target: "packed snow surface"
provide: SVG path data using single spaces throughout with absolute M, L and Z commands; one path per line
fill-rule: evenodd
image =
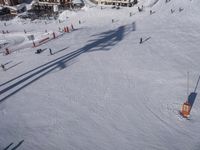
M 200 103 L 198 93 L 191 111 L 191 115 L 189 120 L 182 118 L 179 114 L 180 107 L 187 99 L 187 72 L 189 72 L 189 94 L 194 91 L 200 72 L 200 10 L 200 0 L 172 0 L 167 3 L 163 0 L 141 0 L 135 7 L 127 8 L 113 9 L 109 6 L 96 6 L 88 2 L 84 8 L 78 11 L 67 11 L 62 13 L 58 20 L 22 20 L 18 18 L 5 22 L 0 22 L 0 29 L 9 32 L 0 36 L 0 63 L 5 65 L 6 71 L 0 70 L 0 149 L 41 150 L 160 150 L 200 150 Z M 12 54 L 7 55 L 3 54 L 7 47 Z M 138 12 L 137 7 L 144 6 L 144 11 Z M 36 49 L 42 49 L 42 53 L 35 55 Z M 64 27 L 68 27 L 69 32 L 63 32 Z M 37 47 L 32 48 L 34 40 Z M 27 37 L 34 35 L 33 40 Z M 52 49 L 53 55 L 48 52 Z M 196 93 L 200 92 L 197 86 Z M 143 42 L 139 44 L 141 37 Z M 56 38 L 52 37 L 54 32 Z M 150 9 L 153 13 L 150 16 Z

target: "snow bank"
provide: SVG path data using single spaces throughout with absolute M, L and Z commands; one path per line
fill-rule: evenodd
M 146 0 L 145 3 L 145 5 L 143 6 L 150 7 L 151 7 L 155 5 L 159 0 Z
M 77 13 L 75 11 L 71 11 L 67 10 L 63 12 L 59 15 L 59 20 L 66 20 L 67 18 L 75 16 Z

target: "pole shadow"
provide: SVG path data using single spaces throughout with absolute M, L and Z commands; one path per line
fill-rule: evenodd
M 198 93 L 193 92 L 192 91 L 188 97 L 188 103 L 190 104 L 191 108 L 192 108 L 196 98 L 197 94 Z
M 199 83 L 200 77 L 199 75 L 199 77 L 195 87 L 194 92 L 191 92 L 189 96 L 188 97 L 188 103 L 190 104 L 191 108 L 192 110 L 192 108 L 197 96 L 197 92 L 196 91 Z
M 87 44 L 81 48 L 53 60 L 35 68 L 20 75 L 0 85 L 0 87 L 5 86 L 0 92 L 0 95 L 4 95 L 0 97 L 0 102 L 2 102 L 11 96 L 15 94 L 27 86 L 48 74 L 58 68 L 63 69 L 67 67 L 65 64 L 76 58 L 82 54 L 87 52 L 100 51 L 106 51 L 110 50 L 113 46 L 117 44 L 121 41 L 123 40 L 124 36 L 132 32 L 132 25 L 130 24 L 131 25 L 122 26 L 118 27 L 118 28 L 91 36 L 96 38 L 92 40 L 89 40 Z M 13 90 L 10 92 L 8 91 Z M 8 85 L 8 86 L 5 85 L 9 84 Z

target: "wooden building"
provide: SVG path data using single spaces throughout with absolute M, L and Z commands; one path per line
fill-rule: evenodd
M 34 5 L 38 7 L 40 7 L 40 9 L 45 8 L 45 9 L 49 8 L 50 10 L 54 10 L 53 9 L 56 5 L 58 8 L 63 7 L 71 7 L 72 5 L 72 0 L 36 0 L 36 3 Z

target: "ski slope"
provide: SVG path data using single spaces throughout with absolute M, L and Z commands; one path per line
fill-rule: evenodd
M 109 6 L 104 6 L 102 10 L 100 6 L 91 6 L 89 2 L 82 10 L 75 12 L 66 11 L 60 15 L 59 20 L 37 20 L 33 21 L 16 19 L 9 21 L 5 27 L 4 22 L 0 22 L 0 30 L 8 30 L 9 34 L 0 34 L 0 41 L 6 45 L 12 53 L 6 56 L 1 53 L 0 58 L 0 64 L 5 64 L 7 71 L 0 70 L 0 149 L 6 149 L 35 150 L 64 150 L 68 149 L 75 150 L 152 150 L 167 150 L 171 149 L 182 150 L 200 150 L 200 132 L 200 103 L 198 93 L 191 112 L 191 120 L 186 120 L 179 115 L 179 111 L 183 103 L 187 98 L 187 72 L 190 71 L 190 87 L 189 92 L 193 92 L 200 72 L 199 59 L 200 53 L 199 49 L 200 45 L 200 14 L 199 10 L 200 4 L 199 0 L 172 0 L 166 4 L 164 0 L 141 0 L 135 7 L 127 8 L 113 9 Z M 27 35 L 34 35 L 38 41 L 53 32 L 60 36 L 32 49 L 32 41 L 28 40 Z M 70 33 L 65 33 L 60 30 L 66 26 L 70 27 Z M 138 12 L 137 7 L 144 6 L 144 12 Z M 34 54 L 37 49 L 43 49 L 42 54 Z M 53 51 L 54 55 L 50 55 L 49 48 Z M 142 36 L 143 44 L 138 44 Z M 149 15 L 150 10 L 156 13 Z M 75 29 L 71 30 L 71 23 Z M 171 9 L 176 10 L 171 14 Z M 179 8 L 184 9 L 179 12 Z M 5 46 L 0 51 L 4 51 Z M 199 86 L 196 91 L 199 92 Z

